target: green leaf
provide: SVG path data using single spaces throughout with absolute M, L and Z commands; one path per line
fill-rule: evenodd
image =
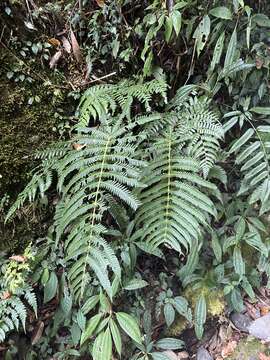
M 206 322 L 206 315 L 207 311 L 206 304 L 205 296 L 203 295 L 201 295 L 196 304 L 195 311 L 195 332 L 198 339 L 201 339 L 203 335 L 205 320 Z
M 212 248 L 215 256 L 218 262 L 220 263 L 222 259 L 222 248 L 219 242 L 218 236 L 217 236 L 216 232 L 213 231 L 212 234 Z
M 157 352 L 153 352 L 152 354 L 151 352 L 151 355 L 153 359 L 154 360 L 170 360 L 171 358 L 164 353 Z M 145 359 L 144 357 L 143 359 Z
M 216 7 L 210 10 L 209 12 L 212 16 L 223 19 L 230 20 L 232 19 L 232 15 L 231 11 L 227 7 L 221 6 L 220 7 Z
M 99 323 L 101 319 L 103 314 L 99 313 L 99 314 L 93 316 L 89 321 L 86 327 L 81 336 L 80 344 L 82 345 L 84 342 L 92 336 Z
M 69 294 L 64 294 L 64 296 L 62 297 L 60 305 L 61 305 L 61 308 L 66 316 L 67 315 L 70 313 L 72 306 L 72 296 Z
M 258 13 L 260 14 L 255 14 L 252 18 L 252 22 L 257 24 L 258 26 L 265 27 L 270 27 L 270 20 L 269 18 L 266 14 L 262 14 Z
M 122 348 L 122 342 L 120 332 L 117 325 L 116 324 L 115 322 L 111 317 L 110 322 L 110 327 L 111 333 L 116 350 L 119 355 L 120 356 L 121 356 Z
M 124 287 L 124 289 L 129 290 L 134 290 L 146 287 L 149 284 L 145 281 L 140 279 L 133 279 L 129 281 Z
M 166 17 L 165 20 L 165 30 L 164 34 L 166 42 L 168 43 L 170 40 L 173 28 L 173 24 L 172 19 L 171 17 Z
M 245 274 L 245 264 L 242 257 L 241 250 L 238 246 L 235 246 L 233 254 L 233 262 L 234 268 L 236 273 L 241 277 Z
M 235 59 L 236 50 L 237 44 L 237 37 L 236 28 L 235 28 L 231 36 L 228 46 L 224 63 L 224 68 L 228 68 L 230 65 L 234 63 Z
M 185 344 L 182 340 L 171 338 L 164 338 L 160 340 L 158 340 L 155 344 L 155 346 L 161 349 L 166 350 L 175 350 L 183 348 L 185 345 Z
M 96 339 L 95 340 L 93 347 L 92 355 L 93 359 L 98 360 L 111 360 L 112 356 L 112 340 L 109 327 L 108 327 L 105 332 L 100 333 Z
M 270 107 L 254 107 L 249 110 L 249 111 L 253 112 L 257 114 L 266 115 L 270 115 Z
M 173 27 L 177 36 L 179 35 L 181 28 L 182 17 L 181 13 L 177 10 L 173 10 L 171 14 L 170 14 L 172 21 Z
M 142 344 L 142 338 L 139 327 L 135 319 L 130 315 L 123 312 L 117 312 L 116 315 L 117 320 L 120 326 L 126 334 L 136 342 L 140 344 Z
M 56 272 L 51 272 L 50 277 L 48 281 L 45 285 L 44 290 L 44 303 L 46 303 L 53 299 L 56 295 L 58 286 L 58 279 L 55 273 Z
M 211 22 L 209 16 L 207 15 L 205 15 L 199 24 L 194 33 L 193 38 L 197 40 L 196 41 L 197 55 L 199 56 L 205 45 L 207 41 L 208 37 L 210 33 Z
M 174 304 L 173 304 L 178 313 L 183 316 L 190 322 L 192 321 L 192 314 L 190 309 L 188 305 L 188 302 L 184 297 L 178 296 L 174 298 Z
M 96 306 L 99 301 L 99 296 L 97 295 L 93 295 L 95 296 L 91 296 L 84 304 L 81 309 L 84 315 L 86 315 Z
M 213 55 L 212 60 L 210 65 L 210 69 L 213 71 L 216 65 L 219 64 L 223 49 L 224 46 L 225 32 L 222 32 L 222 33 L 219 37 L 217 41 L 215 46 Z
M 166 323 L 168 327 L 170 327 L 174 321 L 175 317 L 175 311 L 173 305 L 169 303 L 166 303 L 164 307 L 164 314 Z

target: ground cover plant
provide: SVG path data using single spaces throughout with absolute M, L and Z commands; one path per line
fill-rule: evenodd
M 33 2 L 5 1 L 2 6 L 2 41 L 5 61 L 8 52 L 15 60 L 6 64 L 2 74 L 12 87 L 19 82 L 23 89 L 40 86 L 53 96 L 53 110 L 57 101 L 57 115 L 52 121 L 54 136 L 49 145 L 30 153 L 32 170 L 21 192 L 14 197 L 8 189 L 3 196 L 0 206 L 3 229 L 15 229 L 19 220 L 42 224 L 42 231 L 29 232 L 29 239 L 11 247 L 12 236 L 1 255 L 0 304 L 0 349 L 4 359 L 135 359 L 168 360 L 173 352 L 192 355 L 194 348 L 188 338 L 196 339 L 195 349 L 203 343 L 210 324 L 226 323 L 231 313 L 242 313 L 258 302 L 258 295 L 263 290 L 266 295 L 269 287 L 270 134 L 269 71 L 270 7 L 267 2 L 239 1 L 95 1 Z M 32 93 L 23 106 L 28 106 L 45 101 Z

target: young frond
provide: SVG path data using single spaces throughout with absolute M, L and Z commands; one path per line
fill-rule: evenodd
M 241 166 L 240 170 L 244 177 L 243 177 L 238 194 L 241 195 L 246 193 L 250 193 L 249 201 L 250 205 L 256 202 L 261 202 L 260 214 L 262 214 L 270 209 L 270 169 L 269 165 L 270 155 L 270 126 L 266 126 L 259 126 L 256 128 L 250 128 L 231 146 L 230 153 L 236 153 L 236 164 L 242 165 Z

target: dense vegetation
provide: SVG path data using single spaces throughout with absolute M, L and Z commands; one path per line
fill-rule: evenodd
M 14 245 L 12 237 L 1 254 L 0 305 L 0 337 L 4 359 L 67 359 L 78 358 L 99 360 L 122 359 L 169 360 L 164 350 L 189 349 L 183 336 L 184 329 L 194 329 L 194 338 L 202 339 L 207 321 L 231 312 L 243 310 L 245 297 L 255 300 L 256 288 L 270 285 L 269 239 L 270 181 L 270 108 L 269 95 L 270 5 L 265 1 L 190 1 L 130 1 L 26 1 L 12 0 L 1 3 L 3 69 L 1 75 L 10 88 L 19 86 L 29 97 L 23 100 L 22 107 L 51 106 L 51 135 L 37 151 L 30 150 L 26 170 L 32 169 L 31 174 L 20 177 L 20 186 L 25 188 L 14 198 L 11 184 L 3 183 L 0 206 L 3 228 L 15 232 L 23 218 L 31 229 L 33 223 L 42 222 L 42 231 L 38 228 L 29 233 L 29 238 Z

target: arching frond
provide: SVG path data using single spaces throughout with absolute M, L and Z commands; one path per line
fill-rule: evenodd
M 161 245 L 165 245 L 174 249 L 180 253 L 184 249 L 189 252 L 192 243 L 192 239 L 197 239 L 200 235 L 202 226 L 207 226 L 208 215 L 216 216 L 216 211 L 213 203 L 203 191 L 204 188 L 216 189 L 214 185 L 205 180 L 199 175 L 200 165 L 196 159 L 179 154 L 179 134 L 171 127 L 163 136 L 163 137 L 155 142 L 152 147 L 154 151 L 153 158 L 146 171 L 143 181 L 148 187 L 140 191 L 139 196 L 142 205 L 138 210 L 135 218 L 136 228 L 138 229 L 133 238 L 140 242 L 144 241 L 150 244 L 153 249 Z
M 241 166 L 240 170 L 244 176 L 238 194 L 241 195 L 246 193 L 250 193 L 249 201 L 250 205 L 260 201 L 261 205 L 260 214 L 262 214 L 270 209 L 270 169 L 269 165 L 270 155 L 270 126 L 259 126 L 256 128 L 250 128 L 231 146 L 230 153 L 236 153 L 236 164 L 242 165 Z

